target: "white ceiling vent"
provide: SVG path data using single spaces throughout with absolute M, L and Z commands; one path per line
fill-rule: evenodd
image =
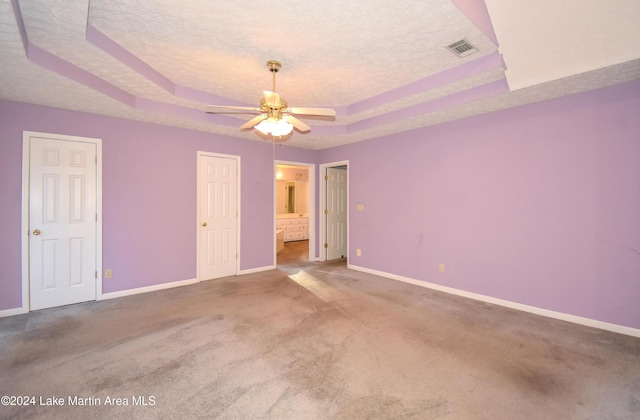
M 465 39 L 456 42 L 446 47 L 457 56 L 462 58 L 473 54 L 479 50 L 476 47 Z

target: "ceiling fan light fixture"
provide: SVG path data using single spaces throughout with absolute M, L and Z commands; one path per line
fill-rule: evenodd
M 267 118 L 254 127 L 262 133 L 266 135 L 270 135 L 276 137 L 283 136 L 287 135 L 291 133 L 293 129 L 293 125 L 282 119 Z

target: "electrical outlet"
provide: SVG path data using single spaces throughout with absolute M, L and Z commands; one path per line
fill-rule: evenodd
M 445 271 L 445 265 L 441 263 L 440 265 L 439 263 L 439 271 L 440 273 L 444 273 Z
M 356 256 L 361 256 L 362 254 L 361 250 L 362 249 L 358 248 L 356 250 Z
M 106 269 L 105 272 L 105 278 L 108 279 L 112 278 L 112 269 Z

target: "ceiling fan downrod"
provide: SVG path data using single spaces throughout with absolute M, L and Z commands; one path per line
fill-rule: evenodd
M 276 73 L 280 70 L 281 66 L 280 62 L 276 60 L 269 60 L 267 63 L 267 67 L 272 73 L 272 92 L 276 92 Z

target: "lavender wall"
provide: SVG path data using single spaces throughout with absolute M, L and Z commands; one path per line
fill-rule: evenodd
M 640 81 L 490 114 L 319 152 L 320 163 L 350 160 L 350 264 L 542 308 L 640 329 L 640 113 Z M 359 202 L 365 205 L 365 212 L 354 211 Z M 445 274 L 438 271 L 439 263 L 445 264 Z M 362 248 L 362 257 L 356 257 L 355 248 Z
M 352 264 L 538 307 L 640 329 L 640 181 L 640 80 L 627 84 L 318 152 L 277 145 L 275 159 L 314 163 L 350 160 L 350 253 Z M 104 267 L 114 269 L 114 278 L 104 282 L 105 293 L 195 277 L 196 150 L 240 155 L 242 160 L 242 269 L 270 266 L 273 256 L 273 169 L 271 144 L 227 138 L 204 133 L 30 105 L 0 101 L 0 229 L 0 310 L 20 307 L 20 247 L 22 131 L 27 130 L 103 138 Z M 438 263 L 445 263 L 446 273 L 438 273 Z M 358 203 L 365 204 L 365 212 L 355 212 Z M 355 257 L 355 247 L 363 249 L 363 257 Z
M 197 150 L 241 156 L 241 269 L 257 268 L 271 265 L 273 260 L 273 156 L 271 144 L 219 136 L 212 134 L 12 102 L 0 101 L 0 230 L 3 234 L 0 246 L 0 310 L 21 307 L 21 190 L 22 130 L 100 138 L 103 139 L 103 267 L 113 269 L 113 279 L 104 280 L 103 289 L 104 293 L 196 278 L 196 176 Z M 278 145 L 276 149 L 276 159 L 313 163 L 317 152 Z

